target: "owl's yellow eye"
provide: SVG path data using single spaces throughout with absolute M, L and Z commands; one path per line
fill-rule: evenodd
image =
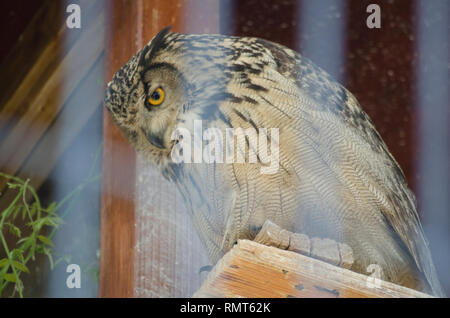
M 150 96 L 148 100 L 148 101 L 151 105 L 156 106 L 160 105 L 164 100 L 165 96 L 165 92 L 164 91 L 162 88 L 157 88 Z

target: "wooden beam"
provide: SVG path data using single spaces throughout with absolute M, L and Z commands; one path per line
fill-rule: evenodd
M 58 54 L 57 50 L 63 38 L 57 38 L 51 41 L 38 60 L 37 64 L 32 68 L 14 94 L 2 110 L 1 116 L 10 111 L 20 107 L 24 103 L 30 104 L 20 117 L 0 145 L 0 171 L 6 172 L 13 175 L 17 173 L 20 168 L 32 151 L 37 143 L 57 116 L 65 103 L 81 81 L 86 75 L 102 53 L 104 48 L 103 38 L 105 19 L 104 14 L 100 12 L 91 25 L 86 26 L 80 37 L 59 64 L 54 65 L 54 54 Z M 48 79 L 41 81 L 36 77 L 43 72 L 42 67 L 46 69 L 45 72 L 50 72 Z M 0 184 L 0 193 L 5 188 L 7 180 L 1 179 Z M 35 89 L 35 93 L 30 92 Z
M 134 231 L 135 225 L 134 210 L 135 168 L 135 152 L 122 135 L 109 114 L 104 110 L 103 131 L 103 169 L 101 215 L 100 261 L 99 292 L 99 297 L 134 297 Z M 111 80 L 113 74 L 138 51 L 138 29 L 137 18 L 143 14 L 139 10 L 139 1 L 114 0 L 108 2 L 107 11 L 107 39 L 105 51 L 105 83 Z
M 382 298 L 390 297 L 397 298 L 424 298 L 432 296 L 401 286 L 380 280 L 374 280 L 370 277 L 305 256 L 297 253 L 263 245 L 252 241 L 241 240 L 215 266 L 200 289 L 193 296 L 198 298 L 211 297 L 278 298 L 296 297 L 301 298 Z
M 36 14 L 9 55 L 2 63 L 1 67 L 3 76 L 0 80 L 0 86 L 3 87 L 0 98 L 0 143 L 6 137 L 10 130 L 28 110 L 42 87 L 49 79 L 54 69 L 64 58 L 86 28 L 69 30 L 66 26 L 63 15 L 65 11 L 60 1 L 45 1 L 44 5 Z M 83 16 L 86 20 L 85 27 L 91 25 L 100 11 L 102 0 L 79 0 L 78 2 L 83 9 Z
M 9 51 L 8 55 L 1 61 L 0 68 L 2 71 L 2 76 L 0 79 L 0 85 L 2 88 L 0 95 L 0 110 L 2 110 L 8 100 L 26 76 L 47 45 L 49 40 L 56 37 L 61 27 L 63 7 L 60 1 L 45 0 L 41 2 L 40 7 L 28 24 L 13 47 Z M 0 137 L 2 134 L 5 118 L 0 117 Z

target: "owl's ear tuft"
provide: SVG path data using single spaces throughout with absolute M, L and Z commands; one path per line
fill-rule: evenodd
M 139 65 L 145 65 L 149 63 L 152 59 L 155 54 L 160 50 L 165 48 L 166 46 L 166 42 L 164 41 L 167 34 L 170 32 L 171 26 L 168 26 L 164 28 L 153 38 L 149 44 L 148 44 L 143 48 L 139 62 Z

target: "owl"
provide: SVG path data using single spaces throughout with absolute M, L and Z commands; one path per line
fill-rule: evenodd
M 351 247 L 355 260 L 350 270 L 365 274 L 369 265 L 376 264 L 382 269 L 382 279 L 437 295 L 443 295 L 417 212 L 414 195 L 408 188 L 404 174 L 373 125 L 352 94 L 309 60 L 284 46 L 258 38 L 215 35 L 178 34 L 166 27 L 116 73 L 106 89 L 105 104 L 115 122 L 132 145 L 169 180 L 175 184 L 183 197 L 196 229 L 213 264 L 240 239 L 253 239 L 267 219 L 285 230 L 344 243 Z

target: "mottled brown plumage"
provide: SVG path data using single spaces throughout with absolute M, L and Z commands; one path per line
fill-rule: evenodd
M 355 259 L 352 270 L 366 274 L 369 264 L 378 264 L 383 270 L 383 278 L 396 283 L 442 295 L 426 240 L 417 214 L 414 196 L 408 188 L 404 175 L 369 119 L 352 94 L 336 82 L 325 72 L 297 53 L 280 45 L 257 38 L 244 38 L 215 35 L 189 35 L 174 33 L 165 28 L 117 73 L 107 89 L 105 103 L 118 125 L 133 144 L 148 160 L 158 166 L 166 177 L 176 183 L 191 213 L 198 232 L 208 251 L 211 260 L 215 262 L 240 238 L 253 239 L 266 219 L 290 231 L 317 237 L 328 238 L 351 245 Z M 185 128 L 193 132 L 193 120 L 202 120 L 204 128 L 217 127 L 223 130 L 230 127 L 279 128 L 279 168 L 276 174 L 262 174 L 260 169 L 263 164 L 259 157 L 257 163 L 189 163 L 175 164 L 171 159 L 171 152 L 177 141 L 170 138 L 176 128 Z M 147 101 L 158 86 L 165 90 L 165 98 L 162 104 L 155 107 Z M 247 137 L 248 148 L 253 142 Z M 235 148 L 235 152 L 249 150 Z

